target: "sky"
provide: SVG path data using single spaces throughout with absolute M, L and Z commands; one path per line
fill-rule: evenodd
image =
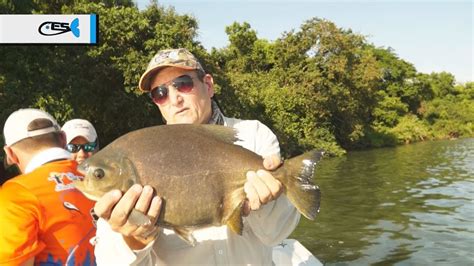
M 391 47 L 400 58 L 413 64 L 418 71 L 424 73 L 440 72 L 445 71 L 454 75 L 457 82 L 474 81 L 474 32 L 473 19 L 474 7 L 473 0 L 420 0 L 416 1 L 400 0 L 364 0 L 337 0 L 333 1 L 311 0 L 192 0 L 162 0 L 157 2 L 165 7 L 173 6 L 178 14 L 188 14 L 196 18 L 198 22 L 198 39 L 209 52 L 212 47 L 221 48 L 229 44 L 225 28 L 235 22 L 248 22 L 257 33 L 258 38 L 274 41 L 284 33 L 293 30 L 298 31 L 300 27 L 306 20 L 316 17 L 333 21 L 339 28 L 350 29 L 355 33 L 366 36 L 367 41 L 378 47 Z M 145 9 L 150 0 L 137 0 L 138 8 Z

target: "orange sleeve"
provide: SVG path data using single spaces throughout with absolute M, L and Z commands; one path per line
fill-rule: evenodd
M 0 265 L 18 265 L 37 255 L 45 247 L 44 243 L 40 241 L 39 237 L 40 227 L 42 216 L 38 201 L 36 197 L 22 186 L 14 182 L 6 182 L 0 189 L 0 226 L 1 230 L 0 239 Z

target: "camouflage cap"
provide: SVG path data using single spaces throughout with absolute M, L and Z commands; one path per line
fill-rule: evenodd
M 151 89 L 150 86 L 151 79 L 161 68 L 169 66 L 174 67 L 190 70 L 198 69 L 204 71 L 201 65 L 194 55 L 187 50 L 183 48 L 177 49 L 168 49 L 159 51 L 150 61 L 146 70 L 141 77 L 139 83 L 139 89 L 143 91 L 148 91 Z

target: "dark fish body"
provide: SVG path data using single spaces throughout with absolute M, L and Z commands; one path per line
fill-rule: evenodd
M 162 227 L 171 228 L 186 239 L 189 234 L 185 231 L 208 226 L 227 224 L 235 233 L 242 233 L 241 207 L 245 199 L 244 186 L 247 171 L 261 169 L 263 165 L 260 156 L 244 148 L 233 144 L 237 139 L 237 133 L 233 128 L 211 125 L 195 125 L 185 124 L 150 127 L 131 132 L 119 138 L 81 164 L 78 169 L 85 175 L 84 180 L 76 182 L 76 187 L 91 199 L 96 199 L 112 189 L 118 189 L 125 191 L 134 184 L 150 185 L 154 188 L 157 195 L 163 198 L 162 210 L 157 223 Z M 285 187 L 285 194 L 303 215 L 310 219 L 314 219 L 319 210 L 320 193 L 319 188 L 311 183 L 316 162 L 321 158 L 322 153 L 314 151 L 288 160 L 282 166 L 272 173 Z

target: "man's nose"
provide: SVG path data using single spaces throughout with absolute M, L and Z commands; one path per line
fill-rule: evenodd
M 175 106 L 180 104 L 183 100 L 182 96 L 176 88 L 170 88 L 168 98 L 169 96 L 170 103 Z
M 84 149 L 82 148 L 78 151 L 77 156 L 79 157 L 86 158 L 88 157 L 88 153 L 84 151 Z

